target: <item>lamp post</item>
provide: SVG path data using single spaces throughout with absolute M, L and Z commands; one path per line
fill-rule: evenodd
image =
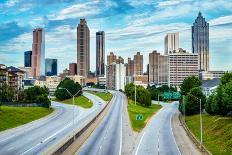
M 75 110 L 74 101 L 75 97 L 81 90 L 81 89 L 77 91 L 77 93 L 73 95 L 69 90 L 65 88 L 59 87 L 60 90 L 62 90 L 62 89 L 67 91 L 72 98 L 73 100 L 73 136 L 75 140 L 75 134 L 74 136 L 75 132 L 74 126 L 75 114 Z

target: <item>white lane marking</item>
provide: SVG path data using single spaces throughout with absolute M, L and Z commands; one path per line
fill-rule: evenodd
M 160 135 L 160 129 L 159 127 L 158 136 L 158 147 L 157 145 L 158 149 L 158 155 L 159 155 L 160 149 L 159 145 L 160 137 L 159 139 Z
M 137 155 L 139 148 L 145 134 L 145 132 L 144 132 L 139 142 L 139 144 L 136 150 L 136 151 L 135 155 Z
M 121 137 L 120 137 L 120 149 L 119 149 L 119 155 L 121 155 L 121 149 L 122 149 L 122 115 L 123 115 L 123 105 L 121 105 Z M 122 104 L 125 102 L 122 102 Z M 121 94 L 120 94 L 121 95 Z M 122 97 L 122 96 L 121 97 Z
M 171 133 L 174 140 L 176 146 L 180 155 L 181 155 L 181 152 L 178 145 L 177 146 L 176 140 L 174 136 L 171 122 L 173 115 L 173 113 L 171 117 L 170 116 L 170 121 Z

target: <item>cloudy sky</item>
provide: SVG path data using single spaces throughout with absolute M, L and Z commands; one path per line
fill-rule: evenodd
M 158 50 L 162 54 L 164 50 L 164 38 L 166 33 L 173 32 L 180 32 L 180 46 L 191 53 L 191 26 L 200 11 L 210 24 L 210 70 L 232 70 L 232 4 L 230 0 L 206 0 L 202 1 L 190 0 L 92 0 L 88 1 L 80 0 L 0 0 L 0 62 L 8 65 L 23 66 L 23 55 L 24 51 L 31 50 L 32 38 L 32 32 L 34 28 L 39 27 L 45 28 L 46 48 L 46 58 L 58 58 L 58 68 L 59 72 L 68 67 L 68 63 L 76 62 L 76 28 L 80 18 L 86 18 L 91 34 L 90 38 L 91 46 L 91 70 L 95 71 L 96 40 L 95 33 L 99 30 L 104 30 L 106 33 L 106 54 L 112 51 L 125 58 L 132 56 L 139 50 L 144 56 L 144 62 L 148 64 L 148 53 L 154 50 Z

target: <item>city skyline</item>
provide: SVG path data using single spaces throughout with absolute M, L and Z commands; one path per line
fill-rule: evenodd
M 101 6 L 102 1 L 82 2 L 58 2 L 50 4 L 45 3 L 48 1 L 33 4 L 28 2 L 9 1 L 7 2 L 0 2 L 0 9 L 5 7 L 9 8 L 6 10 L 2 10 L 0 15 L 1 19 L 1 23 L 0 30 L 2 34 L 0 42 L 2 48 L 0 50 L 0 62 L 8 65 L 23 66 L 23 51 L 31 50 L 32 38 L 32 30 L 37 27 L 44 27 L 46 41 L 45 45 L 46 57 L 58 59 L 59 72 L 68 67 L 69 63 L 76 62 L 76 28 L 80 18 L 86 18 L 90 32 L 90 59 L 93 60 L 90 64 L 90 70 L 95 71 L 96 44 L 95 46 L 96 32 L 103 29 L 106 33 L 106 56 L 111 51 L 118 55 L 122 56 L 126 60 L 128 56 L 133 55 L 137 52 L 141 52 L 144 57 L 144 71 L 148 62 L 148 53 L 156 50 L 162 54 L 164 53 L 164 38 L 167 33 L 180 32 L 180 47 L 187 50 L 188 52 L 192 52 L 191 39 L 191 26 L 194 22 L 200 10 L 203 16 L 210 25 L 210 70 L 231 70 L 232 62 L 228 61 L 232 58 L 231 51 L 231 46 L 225 46 L 232 43 L 231 37 L 232 33 L 231 28 L 231 21 L 232 17 L 229 3 L 223 2 L 210 3 L 210 1 L 199 2 L 181 1 L 158 1 L 154 3 L 148 3 L 149 1 L 140 2 L 138 1 L 129 2 L 115 1 L 107 1 L 107 5 Z M 78 14 L 78 10 L 83 8 L 96 8 L 90 13 L 83 11 Z M 53 11 L 38 11 L 43 5 L 47 5 Z M 22 15 L 29 12 L 28 21 Z M 172 9 L 177 9 L 178 11 L 172 13 Z M 142 14 L 140 7 L 144 8 Z M 33 6 L 26 7 L 29 3 Z M 57 5 L 61 6 L 58 8 L 54 8 Z M 188 12 L 189 8 L 193 11 Z M 14 10 L 12 8 L 20 8 Z M 112 13 L 109 15 L 110 9 Z M 182 10 L 176 8 L 183 8 Z M 150 11 L 154 9 L 153 13 Z

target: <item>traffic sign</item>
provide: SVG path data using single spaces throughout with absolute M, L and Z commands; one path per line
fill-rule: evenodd
M 142 114 L 138 114 L 137 116 L 136 114 L 136 120 L 143 120 L 143 115 Z

